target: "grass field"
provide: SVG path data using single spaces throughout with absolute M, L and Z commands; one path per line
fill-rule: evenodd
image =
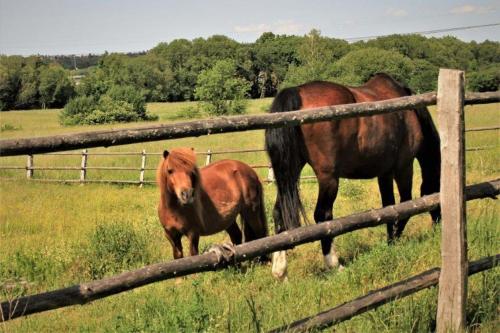
M 336 246 L 346 267 L 342 272 L 325 271 L 318 242 L 289 250 L 289 283 L 278 283 L 272 279 L 269 266 L 246 264 L 243 268 L 186 277 L 180 285 L 172 281 L 161 282 L 82 306 L 71 307 L 18 319 L 0 325 L 0 331 L 11 332 L 237 332 L 260 332 L 335 306 L 372 290 L 440 265 L 440 230 L 431 228 L 429 215 L 422 215 L 411 219 L 400 242 L 388 248 L 384 227 L 361 230 L 339 237 Z M 0 181 L 0 299 L 4 299 L 67 286 L 172 258 L 170 246 L 164 238 L 156 215 L 157 189 L 151 185 L 146 187 L 88 184 L 84 186 L 25 182 L 25 171 L 0 171 L 0 177 L 19 178 L 19 181 Z M 437 302 L 437 287 L 392 303 L 336 326 L 336 332 L 427 332 L 433 329 Z M 470 278 L 467 319 L 469 331 L 496 332 L 499 326 L 500 272 L 498 268 Z M 469 256 L 471 260 L 500 252 L 500 203 L 489 199 L 467 203 Z M 250 131 L 97 149 L 91 151 L 157 151 L 178 146 L 190 146 L 200 151 L 257 148 L 263 147 L 263 131 Z M 1 139 L 92 130 L 96 127 L 61 127 L 57 122 L 57 110 L 0 112 Z M 498 146 L 493 149 L 467 153 L 467 184 L 500 177 L 499 149 L 500 139 L 498 132 L 467 132 L 467 147 Z M 342 180 L 334 211 L 336 217 L 381 206 L 375 181 Z M 466 127 L 494 126 L 500 118 L 500 104 L 466 107 Z M 178 121 L 186 103 L 149 104 L 150 111 L 159 115 L 161 121 Z M 79 165 L 79 157 L 36 156 L 36 166 Z M 301 185 L 302 197 L 311 221 L 317 190 L 316 182 L 305 182 Z M 95 157 L 104 166 L 138 166 L 138 157 Z M 230 157 L 254 164 L 267 162 L 265 153 L 225 155 L 214 155 L 215 159 Z M 137 178 L 137 173 L 90 171 L 89 178 Z M 228 239 L 224 233 L 201 239 L 201 250 Z M 265 185 L 266 210 L 269 217 L 275 194 L 274 185 Z M 36 172 L 35 177 L 78 177 L 77 171 L 67 172 Z M 249 113 L 262 113 L 271 102 L 267 100 L 251 101 Z M 25 165 L 25 157 L 0 158 L 0 165 Z M 414 197 L 418 195 L 420 179 L 416 165 Z M 98 126 L 97 128 L 120 128 L 128 125 Z M 155 166 L 157 161 L 151 160 L 149 166 Z M 153 179 L 152 171 L 146 178 Z

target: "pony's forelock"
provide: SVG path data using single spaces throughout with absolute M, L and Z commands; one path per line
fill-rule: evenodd
M 175 148 L 177 149 L 172 149 L 166 159 L 166 168 L 172 168 L 178 170 L 184 170 L 187 172 L 191 172 L 197 168 L 196 163 L 196 155 L 191 148 Z

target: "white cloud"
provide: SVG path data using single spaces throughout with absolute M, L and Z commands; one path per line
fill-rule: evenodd
M 403 17 L 408 16 L 408 12 L 407 11 L 403 9 L 393 8 L 389 8 L 386 12 L 387 15 L 395 17 Z
M 495 12 L 496 11 L 495 7 L 489 6 L 478 6 L 470 4 L 466 4 L 461 6 L 455 7 L 450 10 L 450 13 L 455 14 L 482 14 L 486 13 Z
M 278 21 L 270 24 L 264 23 L 245 25 L 238 25 L 233 28 L 234 32 L 245 33 L 261 33 L 270 31 L 279 34 L 294 34 L 298 33 L 303 30 L 303 25 L 295 22 L 292 20 L 284 20 L 282 21 Z

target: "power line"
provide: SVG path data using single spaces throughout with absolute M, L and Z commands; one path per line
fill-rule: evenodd
M 499 26 L 500 23 L 490 23 L 492 24 L 475 25 L 471 26 L 467 26 L 448 28 L 442 29 L 430 30 L 414 32 L 404 33 L 400 33 L 400 35 L 407 35 L 416 34 L 425 35 L 439 33 L 454 31 L 466 30 L 478 28 L 490 27 L 495 26 Z M 389 36 L 394 34 L 386 34 L 384 35 L 376 35 L 360 37 L 341 38 L 347 41 L 356 41 L 363 40 L 372 39 Z

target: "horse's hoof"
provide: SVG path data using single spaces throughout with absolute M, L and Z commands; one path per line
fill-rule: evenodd
M 272 275 L 278 280 L 283 282 L 287 281 L 287 268 L 286 251 L 279 251 L 274 253 L 273 252 L 272 263 Z
M 324 261 L 327 268 L 331 269 L 336 268 L 341 266 L 338 257 L 333 251 L 328 254 L 324 256 Z
M 182 284 L 183 282 L 183 278 L 181 277 L 177 277 L 179 278 L 175 278 L 175 285 L 178 286 Z

